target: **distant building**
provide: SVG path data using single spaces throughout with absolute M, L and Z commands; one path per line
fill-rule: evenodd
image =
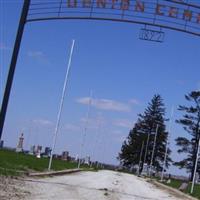
M 37 158 L 41 158 L 41 156 L 42 146 L 39 146 L 38 144 L 36 151 L 36 156 Z
M 79 159 L 79 155 L 77 154 L 75 158 L 75 161 L 78 161 Z
M 62 160 L 69 160 L 69 152 L 68 151 L 64 151 L 63 153 L 62 151 Z
M 31 155 L 35 155 L 36 149 L 35 145 L 31 146 L 30 149 L 29 154 Z
M 77 162 L 77 159 L 75 157 L 71 157 L 70 155 L 69 160 L 69 161 L 76 162 Z
M 3 148 L 4 141 L 2 139 L 0 142 L 0 149 Z
M 86 156 L 84 162 L 86 164 L 90 165 L 90 156 Z
M 24 141 L 23 132 L 19 138 L 18 144 L 17 145 L 16 152 L 22 152 L 23 150 L 23 143 Z
M 49 147 L 45 147 L 45 150 L 43 156 L 48 157 L 50 157 L 51 153 L 51 148 Z
M 53 158 L 56 159 L 61 160 L 62 158 L 62 156 L 57 154 L 53 154 Z

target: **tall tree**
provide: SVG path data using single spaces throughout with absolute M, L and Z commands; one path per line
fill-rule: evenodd
M 187 133 L 189 133 L 190 137 L 189 139 L 185 137 L 179 137 L 176 139 L 176 143 L 179 148 L 177 153 L 184 153 L 187 155 L 186 158 L 180 161 L 175 163 L 175 165 L 179 166 L 179 168 L 183 168 L 187 169 L 187 171 L 191 173 L 191 181 L 194 175 L 194 170 L 197 153 L 198 147 L 198 143 L 200 139 L 200 91 L 193 91 L 186 95 L 185 94 L 185 99 L 189 102 L 188 106 L 179 106 L 178 110 L 184 112 L 183 117 L 182 119 L 176 120 L 177 123 L 182 125 L 184 129 Z M 200 162 L 199 160 L 198 165 L 197 172 L 199 172 L 200 174 Z
M 118 158 L 119 158 L 122 165 L 127 167 L 130 168 L 135 165 L 139 163 L 140 157 L 140 153 L 142 148 L 142 144 L 146 139 L 146 135 L 141 132 L 140 133 L 141 127 L 141 125 L 138 121 L 138 124 L 137 122 L 132 130 L 131 129 L 127 138 L 124 142 L 122 146 L 121 151 Z M 142 159 L 144 159 L 144 148 L 143 150 Z
M 154 154 L 153 161 L 153 165 L 157 172 L 162 170 L 167 141 L 168 134 L 166 130 L 165 122 L 167 121 L 165 118 L 165 108 L 162 99 L 160 95 L 154 95 L 154 96 L 148 106 L 145 110 L 144 114 L 139 114 L 137 122 L 134 127 L 130 132 L 129 135 L 122 145 L 121 151 L 118 155 L 122 165 L 129 167 L 138 164 L 139 162 L 141 150 L 142 142 L 144 142 L 144 150 L 142 153 L 142 162 L 147 164 L 149 167 L 151 160 L 153 149 L 154 140 L 157 126 L 158 126 L 157 137 Z M 167 168 L 171 160 L 170 157 L 171 150 L 168 147 L 168 153 L 166 163 Z

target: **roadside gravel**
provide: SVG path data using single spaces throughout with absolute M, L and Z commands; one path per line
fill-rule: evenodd
M 26 198 L 27 195 L 28 197 L 30 193 L 25 188 L 25 182 L 22 180 L 17 179 L 12 177 L 0 176 L 0 200 L 22 200 Z
M 117 172 L 103 170 L 98 172 L 82 172 L 68 175 L 51 177 L 46 178 L 32 179 L 26 179 L 24 189 L 25 190 L 30 192 L 30 194 L 26 195 L 25 200 L 42 200 L 46 199 L 51 200 L 101 200 L 186 200 L 183 198 L 177 197 L 165 190 L 165 191 L 148 182 L 141 178 L 128 174 Z

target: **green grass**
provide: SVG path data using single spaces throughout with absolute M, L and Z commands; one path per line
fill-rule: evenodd
M 190 195 L 199 199 L 200 199 L 200 185 L 198 185 L 196 184 L 194 188 L 193 194 L 190 194 L 191 188 L 191 184 L 190 182 L 188 187 L 184 192 Z M 167 184 L 167 183 L 164 184 L 169 186 L 177 189 L 181 186 L 182 182 L 183 181 L 173 179 L 172 178 L 171 183 Z
M 190 194 L 191 189 L 191 185 L 193 184 L 190 183 L 186 191 L 184 191 L 192 196 L 197 198 L 200 199 L 200 185 L 198 185 L 196 184 L 194 188 L 193 194 Z
M 38 171 L 45 171 L 48 167 L 49 158 L 41 158 L 39 159 L 34 156 L 30 155 L 26 155 L 22 153 L 17 153 L 13 151 L 5 150 L 0 150 L 0 176 L 1 174 L 6 175 L 19 175 L 20 173 L 20 171 L 26 172 L 31 170 Z M 60 160 L 53 159 L 52 166 L 52 170 L 57 170 L 72 169 L 77 168 L 77 163 L 64 161 Z M 88 167 L 86 166 L 81 166 L 86 168 Z
M 182 181 L 174 179 L 171 179 L 171 183 L 167 184 L 168 183 L 164 183 L 169 186 L 177 189 L 181 186 L 182 182 Z

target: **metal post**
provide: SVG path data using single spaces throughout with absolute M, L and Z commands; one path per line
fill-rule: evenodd
M 139 175 L 141 163 L 142 157 L 144 146 L 144 142 L 143 140 L 142 145 L 140 155 L 139 163 L 138 168 L 138 175 Z
M 90 108 L 90 107 L 92 103 L 92 91 L 90 91 L 90 97 L 88 107 L 86 118 L 86 121 L 84 129 L 83 138 L 80 148 L 80 154 L 78 164 L 78 169 L 79 169 L 81 164 L 81 160 L 83 148 L 85 141 L 86 134 L 88 126 L 87 128 L 89 120 Z
M 61 114 L 63 106 L 65 94 L 66 93 L 66 89 L 69 77 L 70 67 L 71 67 L 71 63 L 73 52 L 75 41 L 74 39 L 72 42 L 72 44 L 70 53 L 69 62 L 68 60 L 68 65 L 66 74 L 63 88 L 61 100 L 59 109 L 57 119 L 55 130 L 53 142 L 52 149 L 49 162 L 48 170 L 51 170 L 51 167 L 53 155 L 54 151 L 57 138 L 59 125 L 60 123 Z
M 174 107 L 172 105 L 171 114 L 169 125 L 168 134 L 166 144 L 165 154 L 162 168 L 161 181 L 163 181 L 164 175 L 164 171 L 166 163 L 167 158 L 167 154 L 169 142 L 169 136 L 171 131 L 171 127 L 172 119 L 174 111 Z
M 151 159 L 150 166 L 150 176 L 152 172 L 152 170 L 153 159 L 154 157 L 155 149 L 157 137 L 159 125 L 157 123 L 156 131 L 154 139 L 154 143 L 153 148 Z
M 2 103 L 0 114 L 0 141 L 2 136 L 4 123 L 6 115 L 7 108 L 9 100 L 11 89 L 15 71 L 18 55 L 22 38 L 27 17 L 30 4 L 30 0 L 24 0 L 23 8 L 22 11 L 19 24 L 18 27 L 17 35 L 15 41 L 14 47 L 11 60 L 10 66 L 7 79 L 6 85 L 3 98 Z
M 94 140 L 94 145 L 92 149 L 90 150 L 92 151 L 91 158 L 91 160 L 93 155 L 93 160 L 95 158 L 96 148 L 98 141 L 99 132 L 101 127 L 99 126 L 101 125 L 100 122 L 100 117 L 98 117 L 97 122 L 97 127 L 95 139 L 94 138 L 95 142 Z M 91 168 L 92 166 L 92 161 L 90 166 Z
M 197 150 L 196 159 L 195 163 L 195 167 L 193 175 L 193 179 L 191 189 L 191 195 L 193 193 L 195 181 L 196 173 L 198 164 L 200 149 L 200 137 L 199 140 Z
M 150 137 L 150 133 L 148 133 L 148 139 L 147 137 L 146 147 L 144 159 L 144 164 L 145 164 L 148 150 L 149 141 Z

